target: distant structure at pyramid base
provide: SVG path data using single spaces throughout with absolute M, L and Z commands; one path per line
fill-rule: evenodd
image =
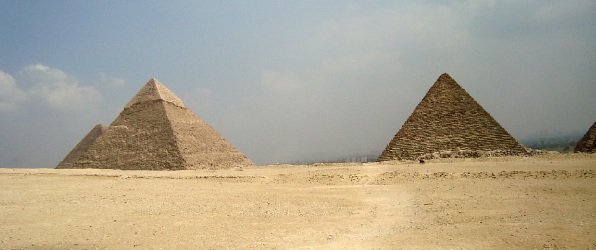
M 596 122 L 594 122 L 592 126 L 590 128 L 577 144 L 574 150 L 576 152 L 592 153 L 596 152 Z
M 526 150 L 487 112 L 453 79 L 446 73 L 440 76 L 397 133 L 379 157 L 377 161 L 402 160 L 415 160 L 421 157 L 429 157 L 429 155 L 451 155 L 457 157 L 463 157 L 479 155 L 527 155 Z
M 98 125 L 91 130 L 83 139 L 64 159 L 56 168 L 100 168 L 138 170 L 172 170 L 195 169 L 218 169 L 254 165 L 250 160 L 231 145 L 212 128 L 187 108 L 184 104 L 176 95 L 155 79 L 151 79 L 131 100 L 109 127 Z

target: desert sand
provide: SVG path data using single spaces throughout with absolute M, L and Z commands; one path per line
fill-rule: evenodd
M 550 154 L 541 156 L 470 159 L 450 159 L 432 160 L 424 164 L 405 162 L 258 166 L 241 169 L 172 171 L 137 171 L 82 169 L 0 169 L 0 249 L 220 249 L 224 248 L 253 249 L 425 249 L 431 248 L 478 249 L 596 249 L 596 155 L 580 154 Z

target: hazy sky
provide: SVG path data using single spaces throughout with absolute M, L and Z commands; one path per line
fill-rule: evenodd
M 447 71 L 506 129 L 519 140 L 565 133 L 583 134 L 596 119 L 596 0 L 544 1 L 267 1 L 0 1 L 0 166 L 54 167 L 96 123 L 109 124 L 149 78 L 156 77 L 177 94 L 190 108 L 258 164 L 328 159 L 381 151 L 401 126 L 440 74 Z

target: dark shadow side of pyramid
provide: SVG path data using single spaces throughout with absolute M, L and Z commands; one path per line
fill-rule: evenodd
M 179 98 L 156 79 L 150 79 L 128 103 L 116 119 L 107 127 L 100 125 L 95 126 L 58 165 L 57 168 L 100 168 L 138 170 L 171 170 L 194 169 L 218 169 L 254 165 L 248 158 L 237 150 L 212 128 L 187 108 Z
M 526 154 L 526 150 L 487 112 L 453 79 L 447 73 L 443 73 L 430 89 L 379 157 L 377 161 L 400 160 L 414 160 L 425 154 L 430 154 L 442 151 L 502 151 L 509 155 Z
M 592 153 L 596 152 L 596 122 L 594 122 L 590 128 L 577 144 L 574 150 L 576 152 Z

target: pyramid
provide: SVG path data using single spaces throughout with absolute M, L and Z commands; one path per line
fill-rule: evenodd
M 108 127 L 96 126 L 59 164 L 56 168 L 103 168 L 137 170 L 217 169 L 253 165 L 251 161 L 236 149 L 212 128 L 186 107 L 180 98 L 162 84 L 156 79 L 150 79 L 126 105 L 124 109 Z
M 594 122 L 590 128 L 582 138 L 577 144 L 574 151 L 577 152 L 593 153 L 596 152 L 596 122 Z
M 398 160 L 414 160 L 423 155 L 446 151 L 502 151 L 506 154 L 526 154 L 525 149 L 487 112 L 454 80 L 445 72 L 437 80 L 378 158 L 379 161 Z
M 96 139 L 100 137 L 107 128 L 101 124 L 97 124 L 67 155 L 57 166 L 67 166 L 73 164 L 81 155 L 87 151 L 90 146 L 96 141 Z

